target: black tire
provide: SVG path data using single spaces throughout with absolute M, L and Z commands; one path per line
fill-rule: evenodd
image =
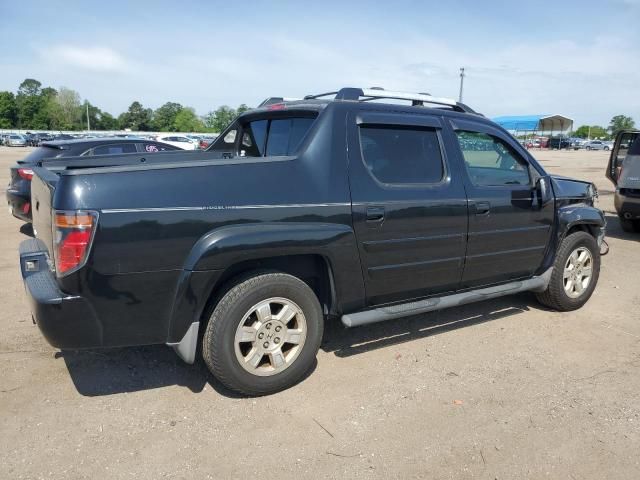
M 204 361 L 213 375 L 228 388 L 245 395 L 256 396 L 271 394 L 291 387 L 303 379 L 315 363 L 322 338 L 324 323 L 323 312 L 317 297 L 311 288 L 301 280 L 291 275 L 280 273 L 260 274 L 241 280 L 224 294 L 212 312 L 202 340 L 202 353 Z M 269 376 L 254 375 L 241 366 L 235 352 L 235 336 L 239 323 L 252 307 L 264 300 L 274 297 L 281 297 L 295 302 L 302 311 L 306 320 L 306 338 L 298 355 L 289 366 L 280 372 Z
M 568 311 L 575 310 L 581 307 L 588 301 L 594 290 L 598 282 L 600 267 L 600 253 L 596 240 L 588 233 L 580 231 L 567 236 L 563 241 L 557 253 L 552 272 L 551 278 L 547 289 L 543 292 L 536 294 L 537 300 L 544 305 L 555 310 L 562 311 Z M 572 298 L 565 292 L 563 275 L 566 262 L 573 251 L 579 247 L 585 247 L 590 251 L 593 260 L 592 273 L 592 277 L 588 286 L 580 296 L 576 298 Z
M 590 151 L 591 149 L 590 145 L 589 147 L 588 145 L 586 148 L 587 151 Z
M 622 230 L 629 233 L 636 233 L 640 232 L 640 220 L 626 219 L 622 217 L 619 217 L 620 222 Z

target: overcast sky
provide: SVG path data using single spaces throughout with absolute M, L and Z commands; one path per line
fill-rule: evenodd
M 350 86 L 380 86 L 390 89 L 426 92 L 440 96 L 458 97 L 460 66 L 466 67 L 464 102 L 489 116 L 547 113 L 565 114 L 578 124 L 606 124 L 614 114 L 629 114 L 640 124 L 640 0 L 602 0 L 517 2 L 456 0 L 375 2 L 235 1 L 148 1 L 45 2 L 3 2 L 0 11 L 0 90 L 15 90 L 25 77 L 36 78 L 46 86 L 72 88 L 99 107 L 117 116 L 135 99 L 154 109 L 169 100 L 194 107 L 200 115 L 221 105 L 257 104 L 269 95 L 294 97 Z

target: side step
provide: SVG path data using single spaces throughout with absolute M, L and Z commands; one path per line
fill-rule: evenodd
M 444 296 L 431 298 L 403 304 L 381 307 L 376 309 L 347 314 L 341 317 L 342 323 L 347 327 L 352 327 L 394 319 L 471 303 L 526 291 L 535 291 L 540 292 L 545 291 L 551 278 L 552 268 L 540 275 L 526 280 L 513 282 L 507 284 Z

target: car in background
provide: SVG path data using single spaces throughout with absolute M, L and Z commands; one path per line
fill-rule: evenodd
M 24 136 L 20 134 L 11 134 L 6 137 L 5 144 L 6 146 L 15 147 L 25 147 L 27 146 L 27 142 Z
M 579 138 L 575 138 L 571 139 L 571 148 L 575 149 L 573 150 L 577 150 L 581 149 L 586 141 L 585 139 Z
M 611 144 L 608 142 L 603 141 L 599 140 L 590 140 L 592 141 L 588 141 L 583 144 L 583 148 L 587 150 L 602 150 L 607 151 L 611 150 Z
M 216 137 L 202 137 L 199 142 L 199 147 L 202 151 L 206 149 L 215 141 Z
M 165 143 L 179 148 L 183 150 L 196 150 L 199 146 L 189 138 L 185 136 L 172 134 L 158 135 L 155 139 L 159 142 Z
M 606 173 L 607 178 L 615 185 L 614 205 L 619 218 L 622 229 L 626 232 L 640 232 L 640 130 L 625 130 L 618 133 L 609 160 Z
M 11 212 L 15 217 L 30 223 L 32 217 L 31 206 L 31 180 L 33 176 L 33 167 L 37 164 L 44 164 L 48 161 L 66 157 L 91 156 L 97 155 L 135 153 L 152 153 L 164 151 L 179 151 L 179 147 L 154 141 L 139 139 L 128 139 L 113 137 L 109 138 L 82 139 L 42 142 L 40 146 L 10 168 L 10 183 L 6 192 L 6 196 Z
M 547 147 L 550 149 L 556 149 L 554 150 L 563 149 L 568 149 L 571 145 L 571 140 L 566 137 L 551 137 L 548 142 Z

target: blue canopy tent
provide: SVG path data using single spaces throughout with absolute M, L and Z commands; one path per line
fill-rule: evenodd
M 573 119 L 560 115 L 525 115 L 523 116 L 502 116 L 491 119 L 514 135 L 525 134 L 548 134 L 552 135 L 557 134 L 562 134 L 572 130 L 573 126 Z

